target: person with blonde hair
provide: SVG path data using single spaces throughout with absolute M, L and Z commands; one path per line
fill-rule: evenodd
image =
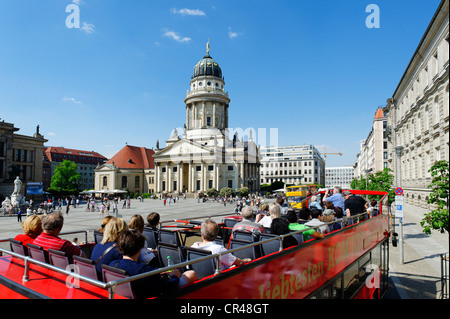
M 116 243 L 121 233 L 128 230 L 128 226 L 124 220 L 121 218 L 112 217 L 105 227 L 103 234 L 103 238 L 101 242 L 95 245 L 91 255 L 91 259 L 96 263 L 96 268 L 100 275 L 102 271 L 101 265 L 105 263 L 105 264 L 109 265 L 110 262 L 115 260 L 123 258 L 119 251 L 116 247 Z
M 270 228 L 271 226 L 272 220 L 276 218 L 281 218 L 281 207 L 278 203 L 273 203 L 269 205 L 269 216 L 265 215 L 260 219 L 257 218 L 256 222 L 260 224 L 265 228 Z
M 22 226 L 24 233 L 25 234 L 19 234 L 13 239 L 20 241 L 26 246 L 30 243 L 33 243 L 34 239 L 39 235 L 42 233 L 42 220 L 40 216 L 36 215 L 32 215 L 28 217 L 27 217 L 23 223 L 22 222 Z

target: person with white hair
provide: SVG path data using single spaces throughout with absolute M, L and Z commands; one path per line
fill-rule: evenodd
M 253 222 L 253 210 L 250 206 L 246 206 L 242 209 L 241 213 L 242 217 L 242 221 L 235 224 L 232 230 L 232 233 L 237 230 L 250 232 L 257 236 L 261 233 L 265 233 L 263 226 L 255 222 Z
M 322 207 L 319 201 L 318 200 L 317 196 L 313 195 L 314 196 L 311 196 L 309 205 L 308 206 L 309 209 L 314 208 L 318 208 L 316 209 L 322 210 Z

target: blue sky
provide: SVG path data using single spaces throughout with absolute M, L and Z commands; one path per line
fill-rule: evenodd
M 107 0 L 0 0 L 0 119 L 16 124 L 21 134 L 32 135 L 37 125 L 48 140 L 48 145 L 96 151 L 110 158 L 126 144 L 153 148 L 158 139 L 163 146 L 174 128 L 183 126 L 185 119 L 184 99 L 195 64 L 205 55 L 206 42 L 210 39 L 211 55 L 221 66 L 231 101 L 229 111 L 229 126 L 233 128 L 278 128 L 278 145 L 312 144 L 331 152 L 342 152 L 343 156 L 328 155 L 327 166 L 353 165 L 359 150 L 359 142 L 369 134 L 376 109 L 392 95 L 440 1 L 436 0 L 325 0 L 321 1 L 285 0 L 232 0 L 172 1 L 136 0 L 125 1 Z M 81 28 L 68 28 L 66 6 L 74 2 L 79 7 Z M 368 4 L 377 4 L 380 14 L 380 28 L 367 28 L 366 19 L 371 13 L 365 12 Z

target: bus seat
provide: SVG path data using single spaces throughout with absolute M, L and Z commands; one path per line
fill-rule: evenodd
M 160 263 L 163 267 L 167 267 L 168 266 L 167 257 L 170 256 L 173 263 L 173 264 L 177 264 L 182 262 L 184 261 L 181 249 L 180 247 L 170 244 L 163 243 L 159 243 L 157 247 L 158 255 L 158 256 Z M 185 271 L 185 267 L 181 267 L 177 269 L 182 273 Z
M 101 242 L 103 238 L 103 233 L 102 233 L 97 230 L 95 230 L 94 233 L 94 242 L 97 244 Z
M 95 261 L 79 256 L 75 256 L 74 254 L 73 258 L 73 262 L 77 267 L 77 272 L 81 275 L 93 279 L 101 281 L 102 280 L 102 276 L 97 271 L 95 265 Z
M 253 246 L 255 247 L 249 247 L 245 249 L 233 252 L 233 256 L 234 255 L 240 259 L 249 258 L 253 260 L 257 258 L 256 249 L 254 249 L 258 246 Z M 230 249 L 234 249 L 240 247 L 246 246 L 247 245 L 252 244 L 252 242 L 244 240 L 237 239 L 235 238 L 231 238 L 230 241 Z
M 142 233 L 146 239 L 148 248 L 156 249 L 157 245 L 157 238 L 154 229 L 146 227 L 144 227 L 143 233 Z
M 28 250 L 26 246 L 20 241 L 10 238 L 9 237 L 10 247 L 11 251 L 24 256 L 28 256 Z
M 261 251 L 262 256 L 263 256 L 276 252 L 280 251 L 280 247 L 282 247 L 282 242 L 281 238 L 277 235 L 271 234 L 261 234 L 260 237 L 260 241 L 262 241 L 273 238 L 278 238 L 278 239 L 267 242 L 260 245 Z
M 49 263 L 48 253 L 41 247 L 34 244 L 28 244 L 28 248 L 29 256 L 34 259 L 42 262 Z
M 105 283 L 113 281 L 117 281 L 128 277 L 128 273 L 124 270 L 104 264 L 102 264 L 102 272 L 103 280 Z M 115 294 L 116 293 L 124 297 L 135 299 L 135 295 L 130 282 L 122 284 L 116 286 Z
M 212 258 L 207 260 L 191 264 L 190 267 L 194 270 L 197 275 L 198 279 L 202 279 L 203 278 L 215 274 L 215 260 L 216 259 Z M 186 247 L 187 259 L 189 261 L 211 255 L 211 251 L 207 250 L 199 249 L 191 247 Z
M 181 244 L 181 242 L 179 238 L 178 233 L 177 231 L 173 231 L 164 229 L 160 229 L 159 232 L 159 242 L 161 242 L 178 246 L 182 245 Z
M 65 269 L 69 266 L 70 263 L 69 258 L 65 252 L 52 249 L 48 248 L 48 255 L 50 263 L 51 264 L 55 266 L 60 268 Z

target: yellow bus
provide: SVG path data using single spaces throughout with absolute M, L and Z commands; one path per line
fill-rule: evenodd
M 310 192 L 309 187 L 306 185 L 300 185 L 298 186 L 290 186 L 286 187 L 286 200 L 288 204 L 288 207 L 291 207 L 299 209 L 306 207 L 306 201 Z

